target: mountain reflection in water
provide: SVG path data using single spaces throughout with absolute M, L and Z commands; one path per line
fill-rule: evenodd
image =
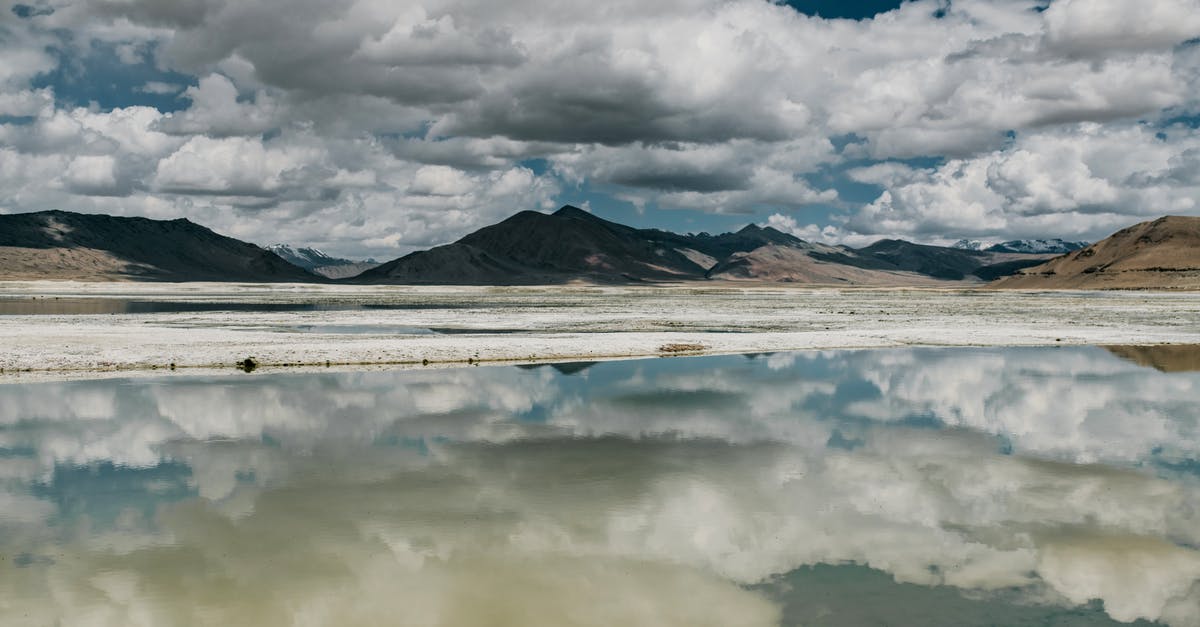
M 99 381 L 0 385 L 0 625 L 177 625 L 1091 625 L 1140 620 L 1183 626 L 1200 622 L 1200 372 L 1162 372 L 1118 358 L 1099 348 L 889 349 L 612 362 L 553 368 L 506 368 Z

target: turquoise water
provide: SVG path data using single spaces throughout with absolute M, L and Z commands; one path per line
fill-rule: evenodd
M 1200 616 L 1200 373 L 1144 367 L 1100 348 L 840 350 L 836 351 L 471 369 L 91 381 L 0 385 L 0 625 L 1101 625 L 1135 621 L 1196 626 Z

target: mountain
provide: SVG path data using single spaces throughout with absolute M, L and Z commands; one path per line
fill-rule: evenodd
M 287 244 L 275 243 L 265 248 L 296 266 L 309 270 L 323 266 L 351 264 L 356 262 L 346 259 L 334 258 L 315 248 L 307 247 L 294 247 Z
M 1057 239 L 1035 239 L 1013 240 L 999 243 L 984 249 L 989 252 L 1037 254 L 1064 254 L 1087 247 L 1090 242 L 1078 241 L 1068 241 Z
M 221 235 L 185 219 L 168 221 L 55 211 L 0 215 L 0 279 L 144 280 L 159 281 L 311 282 L 322 279 L 292 265 L 273 253 L 254 245 Z
M 294 265 L 314 273 L 333 279 L 342 279 L 352 277 L 381 264 L 372 259 L 364 261 L 357 261 L 330 256 L 316 248 L 308 247 L 296 247 L 286 244 L 277 243 L 270 245 L 267 249 Z
M 978 240 L 961 239 L 950 247 L 954 249 L 1003 253 L 1038 254 L 1063 254 L 1086 247 L 1090 243 L 1079 241 L 1068 241 L 1057 239 L 1033 239 L 1013 240 L 1002 242 L 989 246 Z
M 1000 280 L 992 285 L 998 288 L 1035 289 L 1200 289 L 1200 217 L 1167 216 L 1153 221 L 1144 222 L 1122 230 L 1101 241 Z
M 885 239 L 863 248 L 814 253 L 814 257 L 826 261 L 848 265 L 869 270 L 909 273 L 946 281 L 985 281 L 1014 272 L 1018 269 L 1039 264 L 1048 256 L 989 252 L 919 244 L 895 239 Z
M 864 249 L 810 243 L 772 228 L 750 225 L 734 233 L 683 235 L 655 229 L 638 229 L 605 220 L 570 205 L 550 215 L 526 211 L 466 236 L 454 243 L 406 255 L 355 277 L 354 282 L 413 284 L 545 284 L 580 280 L 607 283 L 712 280 L 864 285 L 912 285 L 951 281 L 986 281 L 1000 274 L 1042 262 L 1047 257 L 968 251 L 886 239 Z
M 931 277 L 907 271 L 874 269 L 858 265 L 827 260 L 832 257 L 843 256 L 850 259 L 854 254 L 852 250 L 818 246 L 802 247 L 768 244 L 747 252 L 736 252 L 709 270 L 708 275 L 709 279 L 730 281 L 751 280 L 755 281 L 827 285 L 900 286 L 933 285 L 941 282 Z
M 583 280 L 612 283 L 621 282 L 702 280 L 717 262 L 733 253 L 748 251 L 772 243 L 803 245 L 802 240 L 768 227 L 749 226 L 735 233 L 684 235 L 653 229 L 638 229 L 605 220 L 573 206 L 565 206 L 551 215 L 526 210 L 494 225 L 476 231 L 451 244 L 415 252 L 365 272 L 353 280 L 366 283 L 477 284 L 539 284 Z
M 268 250 L 218 234 L 186 220 L 165 221 L 60 212 L 48 212 L 0 216 L 0 279 L 56 279 L 187 281 L 325 281 L 331 278 L 366 284 L 404 284 L 489 285 L 557 284 L 579 281 L 598 283 L 653 283 L 714 280 L 721 281 L 780 282 L 828 285 L 937 285 L 986 281 L 1044 261 L 1045 255 L 969 250 L 917 244 L 900 240 L 884 240 L 860 249 L 807 242 L 777 229 L 752 224 L 732 233 L 679 234 L 656 229 L 639 229 L 603 219 L 567 205 L 551 215 L 527 210 L 467 235 L 453 243 L 418 252 L 378 265 L 335 258 L 315 249 L 277 244 Z

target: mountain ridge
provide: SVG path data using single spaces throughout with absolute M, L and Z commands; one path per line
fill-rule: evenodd
M 1065 254 L 1088 246 L 1090 242 L 1080 241 L 1070 241 L 1059 238 L 1051 239 L 1023 239 L 1003 241 L 989 246 L 978 240 L 961 239 L 949 247 L 957 249 L 990 252 L 1036 254 Z
M 604 219 L 569 204 L 550 214 L 526 210 L 466 235 L 452 243 L 405 255 L 355 277 L 354 282 L 413 284 L 519 284 L 560 283 L 578 280 L 608 283 L 716 280 L 828 284 L 913 285 L 939 281 L 977 282 L 1042 261 L 1049 257 L 961 250 L 887 239 L 862 249 L 808 242 L 769 226 L 751 224 L 729 234 L 681 234 L 655 229 L 639 229 Z
M 710 281 L 880 286 L 975 285 L 998 278 L 993 287 L 1041 289 L 1072 288 L 1200 288 L 1200 218 L 1170 216 L 1124 228 L 1105 240 L 1060 256 L 925 245 L 888 238 L 862 248 L 809 242 L 768 226 L 749 224 L 733 232 L 686 234 L 623 225 L 568 205 L 552 213 L 524 211 L 465 235 L 455 242 L 411 253 L 371 268 L 308 248 L 274 245 L 275 250 L 298 257 L 316 270 L 336 268 L 342 273 L 323 276 L 297 266 L 272 251 L 222 235 L 186 219 L 160 220 L 55 211 L 0 215 L 0 279 L 42 279 L 184 281 L 322 282 L 331 277 L 361 284 L 518 285 L 582 282 L 602 284 L 652 284 Z
M 280 282 L 320 282 L 323 278 L 291 265 L 277 255 L 252 244 L 219 234 L 185 218 L 170 220 L 52 211 L 0 215 L 0 278 L 110 280 Z

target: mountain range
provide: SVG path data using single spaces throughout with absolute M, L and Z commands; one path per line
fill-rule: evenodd
M 639 229 L 603 219 L 576 207 L 566 206 L 551 214 L 523 211 L 453 242 L 379 264 L 335 258 L 315 249 L 275 244 L 267 249 L 220 235 L 185 219 L 165 221 L 53 211 L 0 216 L 0 279 L 39 279 L 193 281 L 324 282 L 335 279 L 363 284 L 523 285 L 572 283 L 643 284 L 706 281 L 862 286 L 944 286 L 989 284 L 999 288 L 1200 288 L 1200 218 L 1169 217 L 1125 229 L 1107 239 L 1061 255 L 1028 252 L 1082 244 L 1057 240 L 1018 240 L 984 248 L 929 246 L 891 238 L 862 248 L 808 242 L 778 230 L 752 224 L 730 234 L 680 234 L 657 229 Z
M 380 264 L 373 259 L 358 261 L 333 257 L 316 248 L 308 247 L 296 247 L 286 244 L 276 243 L 265 248 L 274 253 L 293 265 L 331 279 L 341 279 L 353 277 Z
M 954 244 L 953 248 L 968 250 L 977 250 L 989 252 L 1039 254 L 1065 254 L 1088 246 L 1090 242 L 1078 241 L 1069 241 L 1057 239 L 1032 239 L 1012 240 L 998 243 L 988 246 L 977 240 L 962 239 Z
M 415 252 L 360 274 L 353 282 L 408 284 L 540 284 L 579 281 L 609 283 L 717 280 L 859 285 L 926 285 L 944 281 L 985 280 L 1045 261 L 1047 256 L 971 251 L 886 240 L 861 249 L 807 242 L 773 228 L 750 225 L 734 233 L 684 235 L 656 229 L 638 229 L 606 220 L 576 207 L 566 206 L 551 214 L 523 211 L 501 222 L 476 231 L 451 244 Z

